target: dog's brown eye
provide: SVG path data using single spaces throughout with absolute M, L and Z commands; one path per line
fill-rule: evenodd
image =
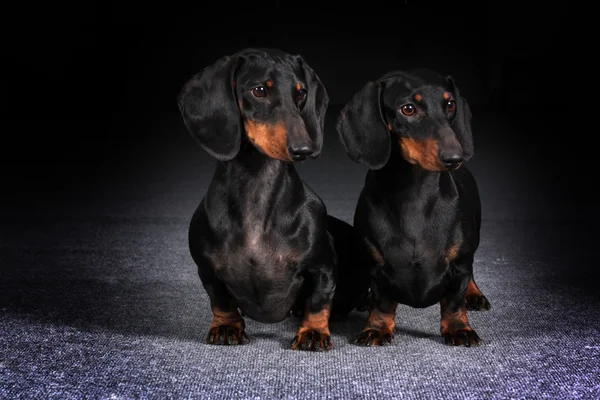
M 414 105 L 412 104 L 407 104 L 400 107 L 402 108 L 400 109 L 402 113 L 403 114 L 407 116 L 410 116 L 414 114 L 416 110 Z
M 456 108 L 456 104 L 454 100 L 449 100 L 447 103 L 446 108 L 447 106 L 447 112 L 450 113 L 454 112 Z
M 267 93 L 265 87 L 263 86 L 259 86 L 257 87 L 252 89 L 252 93 L 255 97 L 260 98 L 261 98 L 265 97 Z
M 307 94 L 307 90 L 305 89 L 301 89 L 297 91 L 296 98 L 297 102 L 301 102 L 302 101 L 306 98 Z

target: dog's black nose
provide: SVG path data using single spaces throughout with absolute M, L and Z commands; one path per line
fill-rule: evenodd
M 304 145 L 290 146 L 288 150 L 292 158 L 296 161 L 304 160 L 305 159 L 310 156 L 314 153 L 314 149 L 312 145 L 306 144 L 302 144 Z
M 440 159 L 444 166 L 449 169 L 454 169 L 458 168 L 463 161 L 463 159 L 462 155 L 455 153 L 441 153 L 440 155 Z

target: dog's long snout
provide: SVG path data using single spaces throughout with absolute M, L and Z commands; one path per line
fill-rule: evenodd
M 316 147 L 308 133 L 305 125 L 301 118 L 299 118 L 291 120 L 288 124 L 287 149 L 289 154 L 293 161 L 302 161 L 316 154 Z
M 458 168 L 464 160 L 464 155 L 463 150 L 454 132 L 451 128 L 447 127 L 446 129 L 442 128 L 440 131 L 439 150 L 439 159 L 445 168 L 450 170 Z

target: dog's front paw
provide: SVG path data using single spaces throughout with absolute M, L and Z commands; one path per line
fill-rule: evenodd
M 386 329 L 380 330 L 371 328 L 367 328 L 359 335 L 356 341 L 357 344 L 365 346 L 381 346 L 391 344 L 393 337 L 393 332 Z
M 331 338 L 329 334 L 312 329 L 308 329 L 299 332 L 294 338 L 291 343 L 291 348 L 294 350 L 321 351 L 326 351 L 332 349 L 333 345 Z
M 491 304 L 487 298 L 483 294 L 471 294 L 466 296 L 466 304 L 467 310 L 480 311 L 488 310 L 491 308 Z
M 463 346 L 467 347 L 476 346 L 482 343 L 482 341 L 478 335 L 474 330 L 470 329 L 458 329 L 460 330 L 448 331 L 442 335 L 446 345 L 459 346 Z
M 231 325 L 220 325 L 211 327 L 208 334 L 206 339 L 206 343 L 210 344 L 221 345 L 234 345 L 243 344 L 247 342 L 248 338 L 246 333 L 243 327 Z

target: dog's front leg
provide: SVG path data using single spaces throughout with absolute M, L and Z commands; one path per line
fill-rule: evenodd
M 378 346 L 390 344 L 394 336 L 395 324 L 395 317 L 398 304 L 397 302 L 389 299 L 384 295 L 374 283 L 371 287 L 372 293 L 372 299 L 369 305 L 369 316 L 365 327 L 356 340 L 356 344 L 367 346 Z
M 310 281 L 312 285 L 312 290 L 306 300 L 303 316 L 303 320 L 291 344 L 291 349 L 298 350 L 319 351 L 330 350 L 333 346 L 330 335 L 329 324 L 332 298 L 335 290 L 335 282 L 332 268 L 324 265 L 315 268 L 309 272 Z
M 449 286 L 440 302 L 441 310 L 441 317 L 440 330 L 445 344 L 458 346 L 462 345 L 468 347 L 480 344 L 481 340 L 477 333 L 471 327 L 467 317 L 467 304 L 466 299 L 468 287 L 471 281 L 473 258 L 465 256 L 454 261 L 453 269 L 454 273 Z
M 206 338 L 206 343 L 220 345 L 230 345 L 243 344 L 249 340 L 245 331 L 245 323 L 239 312 L 237 307 L 225 285 L 214 273 L 211 266 L 205 266 L 199 269 L 199 274 L 203 285 L 210 299 L 213 318 L 208 334 Z

